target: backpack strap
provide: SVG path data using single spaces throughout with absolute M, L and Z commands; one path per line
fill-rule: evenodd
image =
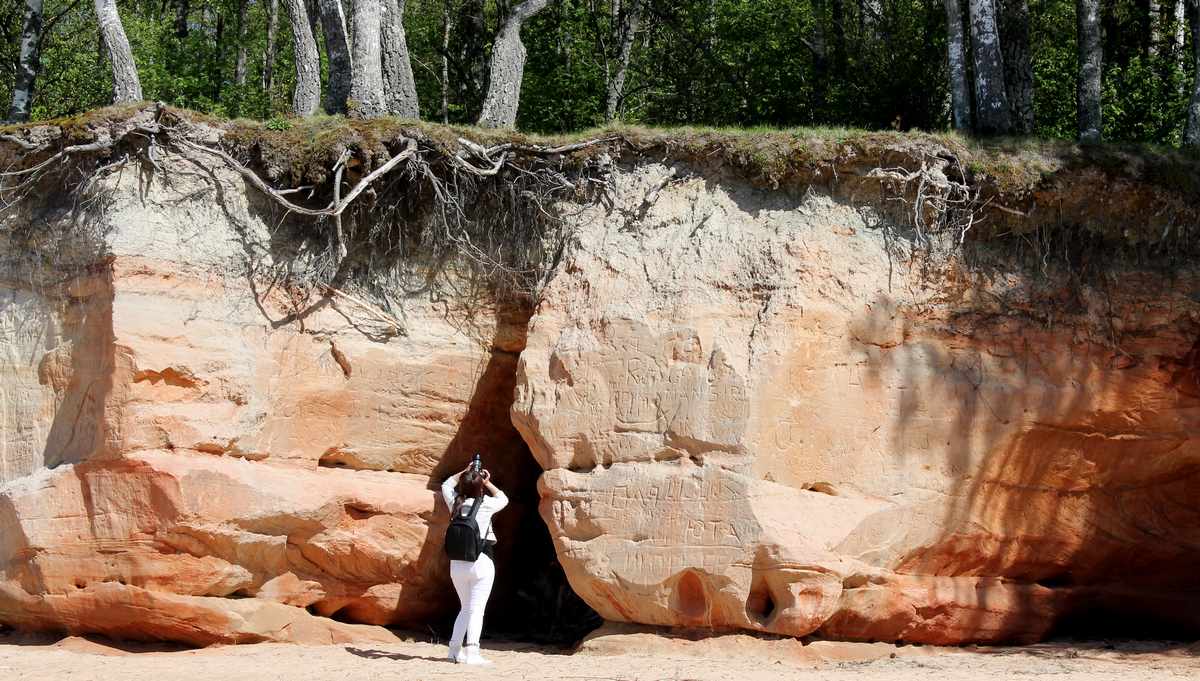
M 480 507 L 482 506 L 481 499 L 474 499 L 472 505 L 470 512 L 467 516 L 463 516 L 461 512 L 461 508 L 460 506 L 459 517 L 468 517 L 472 520 L 474 520 L 479 511 Z M 490 523 L 489 528 L 490 530 Z

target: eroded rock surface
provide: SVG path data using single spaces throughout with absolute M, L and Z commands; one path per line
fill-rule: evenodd
M 5 485 L 0 493 L 0 623 L 27 628 L 204 643 L 270 641 L 323 642 L 383 640 L 385 630 L 340 622 L 423 627 L 451 615 L 457 605 L 440 543 L 448 517 L 435 488 L 479 451 L 509 490 L 518 472 L 535 466 L 509 417 L 517 355 L 524 344 L 525 319 L 520 310 L 479 307 L 470 313 L 395 286 L 370 310 L 342 295 L 300 299 L 270 274 L 295 244 L 279 243 L 264 227 L 270 217 L 232 174 L 215 169 L 224 184 L 220 202 L 209 192 L 156 181 L 142 186 L 127 174 L 111 179 L 103 223 L 90 228 L 112 257 L 89 267 L 21 263 L 21 253 L 6 252 L 6 262 L 26 276 L 10 276 L 0 302 L 0 327 L 4 332 L 1 457 Z M 504 560 L 523 512 L 520 501 L 497 519 Z M 402 329 L 381 320 L 377 307 L 389 304 Z
M 1200 490 L 1195 347 L 1200 347 L 1196 280 L 1190 270 L 1164 275 L 1115 261 L 1087 275 L 1046 270 L 1043 258 L 974 248 L 971 263 L 917 253 L 869 209 L 810 193 L 769 192 L 692 178 L 667 187 L 643 219 L 618 209 L 589 216 L 540 300 L 522 357 L 513 417 L 546 472 L 541 481 L 543 513 L 574 589 L 608 620 L 660 625 L 737 627 L 783 634 L 946 643 L 1039 639 L 1066 613 L 1102 609 L 1147 614 L 1199 627 Z M 624 197 L 634 206 L 666 169 L 646 167 L 622 179 Z
M 542 293 L 526 339 L 527 310 L 438 298 L 396 268 L 372 291 L 351 291 L 399 322 L 335 293 L 306 298 L 274 275 L 306 259 L 274 211 L 225 168 L 212 167 L 220 191 L 114 173 L 86 239 L 74 238 L 63 214 L 5 217 L 0 362 L 0 625 L 204 643 L 265 641 L 332 642 L 386 638 L 377 625 L 428 626 L 457 607 L 440 544 L 446 520 L 436 485 L 481 451 L 505 488 L 540 473 L 541 513 L 571 585 L 598 613 L 615 622 L 942 643 L 1038 639 L 1063 615 L 1101 609 L 1146 614 L 1200 627 L 1196 558 L 1200 558 L 1200 451 L 1193 441 L 1200 409 L 1200 308 L 1195 275 L 1184 267 L 1166 273 L 1091 247 L 1081 235 L 1066 260 L 1048 258 L 1039 231 L 1025 250 L 968 243 L 965 259 L 916 250 L 876 179 L 828 191 L 762 190 L 686 168 L 650 202 L 666 168 L 643 162 L 611 173 L 612 191 L 572 216 L 572 239 Z M 511 555 L 528 499 L 518 498 L 497 520 L 501 568 L 548 575 L 558 567 L 540 555 L 523 564 Z M 860 160 L 859 177 L 876 172 L 879 158 Z

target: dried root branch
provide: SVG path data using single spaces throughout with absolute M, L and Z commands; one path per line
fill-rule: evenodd
M 958 163 L 957 159 L 925 154 L 919 168 L 875 168 L 866 176 L 879 179 L 887 184 L 895 195 L 889 199 L 911 205 L 910 214 L 918 245 L 928 247 L 929 233 L 952 231 L 959 246 L 964 242 L 967 233 L 978 220 L 984 206 L 979 203 L 979 188 L 972 188 L 965 180 L 965 175 L 959 163 L 959 179 L 954 179 L 946 172 L 952 163 Z

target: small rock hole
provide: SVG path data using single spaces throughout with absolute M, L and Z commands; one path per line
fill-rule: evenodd
M 768 620 L 776 608 L 776 604 L 765 581 L 757 579 L 748 596 L 746 605 L 747 613 L 752 619 L 762 624 Z

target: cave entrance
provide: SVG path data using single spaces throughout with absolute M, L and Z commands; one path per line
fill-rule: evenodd
M 1099 609 L 1069 615 L 1060 619 L 1050 633 L 1050 638 L 1070 638 L 1076 640 L 1117 640 L 1194 642 L 1200 640 L 1200 631 L 1171 621 L 1145 615 Z
M 508 634 L 539 643 L 566 645 L 575 643 L 603 623 L 602 618 L 574 592 L 558 559 L 549 530 L 538 512 L 537 480 L 542 470 L 525 447 L 526 459 L 531 465 L 522 475 L 510 496 L 511 504 L 518 505 L 523 511 L 512 533 L 511 551 L 506 552 L 506 564 L 497 566 L 497 578 L 486 616 L 485 630 Z
M 492 352 L 461 425 L 433 475 L 438 480 L 463 469 L 475 453 L 480 453 L 494 480 L 510 499 L 509 507 L 495 515 L 493 522 L 498 540 L 496 551 L 496 579 L 486 612 L 483 635 L 502 634 L 537 643 L 563 645 L 574 643 L 603 623 L 602 618 L 573 591 L 558 560 L 549 530 L 538 512 L 539 496 L 536 483 L 543 471 L 509 417 L 514 391 L 519 353 L 497 349 Z M 457 601 L 443 628 L 448 635 L 458 610 Z

